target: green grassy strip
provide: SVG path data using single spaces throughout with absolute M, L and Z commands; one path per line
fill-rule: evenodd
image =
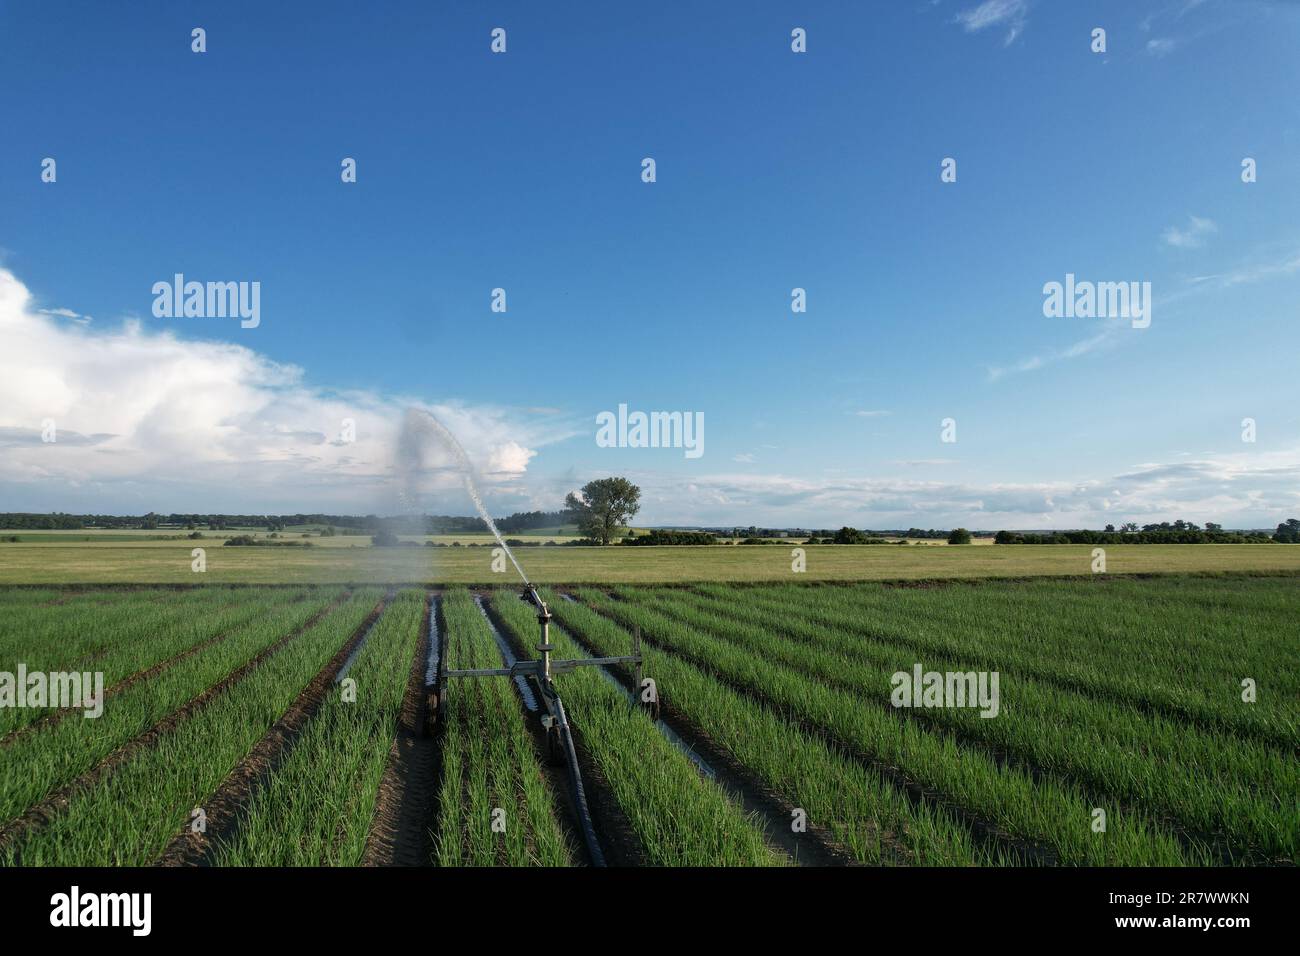
M 62 600 L 67 601 L 73 601 L 83 599 L 90 596 L 84 593 L 72 593 L 53 588 L 9 588 L 0 590 L 0 607 L 18 607 L 26 605 L 49 604 Z
M 106 699 L 101 716 L 91 719 L 72 714 L 55 724 L 37 727 L 2 750 L 6 773 L 0 777 L 0 822 L 15 818 L 53 792 L 76 779 L 113 752 L 239 668 L 286 633 L 298 627 L 333 600 L 337 592 L 331 589 L 316 592 L 313 599 L 285 604 L 280 596 L 267 595 L 255 606 L 257 617 L 225 638 L 147 680 L 139 682 Z
M 335 685 L 267 785 L 254 795 L 235 843 L 215 850 L 215 863 L 225 866 L 356 866 L 361 862 L 382 776 L 385 770 L 425 612 L 426 600 L 423 589 L 402 590 L 374 626 L 346 676 L 355 681 L 355 701 L 343 701 L 343 685 Z
M 811 822 L 824 828 L 858 861 L 865 864 L 968 865 L 1000 862 L 972 843 L 969 833 L 945 813 L 923 805 L 916 807 L 875 773 L 830 749 L 819 737 L 807 734 L 748 696 L 737 693 L 688 661 L 643 644 L 646 676 L 655 678 L 665 702 L 705 732 L 713 743 L 745 767 L 792 806 L 805 810 Z M 548 593 L 546 597 L 558 620 L 602 656 L 626 654 L 631 638 L 626 630 L 582 604 L 569 602 Z
M 1169 816 L 1191 831 L 1222 836 L 1240 861 L 1294 854 L 1300 838 L 1300 767 L 1290 755 L 1258 742 L 1207 732 L 1111 702 L 1100 702 L 1000 669 L 1000 708 L 995 718 L 982 718 L 973 708 L 899 708 L 898 715 L 1012 756 L 1038 770 L 1085 787 L 1093 797 L 1138 802 L 1155 821 Z M 773 612 L 738 600 L 713 612 L 676 593 L 618 588 L 617 593 L 737 646 L 889 707 L 892 673 L 910 673 L 917 662 L 926 670 L 965 672 L 981 669 L 969 661 L 932 656 L 918 661 L 915 649 L 893 647 L 821 625 L 801 624 L 800 605 L 789 605 L 778 626 L 787 636 L 775 635 Z
M 565 709 L 593 763 L 598 767 L 639 841 L 649 865 L 775 866 L 786 861 L 765 844 L 761 829 L 714 784 L 702 777 L 690 759 L 664 737 L 642 709 L 632 707 L 627 696 L 593 668 L 579 668 L 555 678 Z M 516 591 L 495 591 L 491 605 L 520 647 L 531 648 L 537 641 L 536 609 L 520 600 Z M 557 626 L 549 633 L 558 658 L 590 656 Z M 617 653 L 629 653 L 627 643 Z
M 259 612 L 258 604 L 269 596 L 265 591 L 255 589 L 238 604 L 227 594 L 223 601 L 184 602 L 178 607 L 168 605 L 137 608 L 134 620 L 128 622 L 120 637 L 114 636 L 108 650 L 91 660 L 78 663 L 68 669 L 78 672 L 102 673 L 106 691 L 123 680 L 253 619 Z M 0 737 L 34 722 L 56 709 L 55 708 L 0 708 Z M 296 589 L 289 595 L 280 595 L 280 601 L 303 596 L 303 589 Z
M 900 769 L 911 780 L 938 791 L 972 815 L 993 823 L 1015 837 L 1051 848 L 1063 863 L 1101 865 L 1197 865 L 1213 862 L 1206 854 L 1184 850 L 1173 836 L 1123 808 L 1109 808 L 1106 833 L 1091 831 L 1093 805 L 1074 788 L 1048 780 L 1036 780 L 1020 767 L 999 766 L 990 756 L 959 747 L 951 738 L 929 733 L 915 723 L 863 701 L 862 696 L 831 687 L 649 609 L 609 598 L 601 592 L 583 589 L 579 597 L 627 626 L 640 626 L 647 637 L 782 708 L 790 717 L 822 730 L 872 760 Z
M 143 593 L 158 595 L 159 591 L 153 590 L 146 592 L 123 589 L 92 589 L 80 592 L 60 589 L 35 589 L 24 587 L 0 587 L 0 653 L 7 653 L 18 647 L 26 646 L 31 639 L 31 624 L 63 615 L 74 616 L 95 609 L 103 612 L 132 603 Z
M 73 795 L 65 811 L 46 826 L 30 833 L 6 851 L 6 864 L 78 866 L 142 866 L 156 860 L 179 829 L 189 825 L 192 809 L 218 786 L 343 645 L 373 609 L 383 592 L 378 589 L 364 589 L 278 650 L 199 711 L 166 732 L 152 746 L 141 749 L 90 788 Z
M 129 601 L 119 598 L 106 604 L 79 601 L 74 604 L 50 606 L 26 605 L 0 615 L 0 670 L 15 671 L 18 661 L 24 663 L 29 672 L 81 669 L 103 670 L 103 667 L 82 667 L 99 661 L 106 651 L 144 639 L 192 618 L 206 616 L 219 607 L 232 604 L 236 599 L 227 590 L 202 590 L 181 596 L 160 591 L 136 592 Z
M 453 681 L 438 717 L 443 727 L 443 771 L 439 798 L 440 814 L 434 856 L 440 866 L 564 866 L 572 864 L 572 852 L 558 822 L 556 802 L 535 760 L 535 748 L 509 681 L 503 678 L 466 678 Z M 449 669 L 499 668 L 503 663 L 487 622 L 465 589 L 450 589 L 441 600 Z M 504 826 L 494 830 L 494 819 Z

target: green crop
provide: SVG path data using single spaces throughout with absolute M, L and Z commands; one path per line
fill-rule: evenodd
M 146 865 L 160 855 L 174 836 L 190 825 L 192 810 L 220 784 L 370 614 L 382 592 L 366 588 L 285 644 L 201 709 L 162 734 L 152 745 L 141 748 L 90 787 L 74 794 L 61 814 L 5 850 L 7 864 L 83 866 Z M 275 637 L 273 624 L 267 630 Z
M 535 748 L 510 682 L 503 678 L 468 678 L 455 680 L 442 704 L 439 719 L 443 726 L 443 766 L 439 800 L 440 814 L 435 855 L 441 866 L 570 866 L 573 853 L 559 824 L 555 799 L 538 767 Z M 465 589 L 449 590 L 441 602 L 449 669 L 477 669 L 503 666 L 487 622 Z
M 423 590 L 410 589 L 400 592 L 375 625 L 345 676 L 354 682 L 355 700 L 345 701 L 343 687 L 336 684 L 267 785 L 253 796 L 247 815 L 232 845 L 219 847 L 214 854 L 217 865 L 256 866 L 354 866 L 360 864 L 420 632 L 425 619 L 426 600 Z
M 856 859 L 865 864 L 902 863 L 929 865 L 966 865 L 996 861 L 973 845 L 969 835 L 941 810 L 909 806 L 909 800 L 859 763 L 843 756 L 818 737 L 790 724 L 763 704 L 731 689 L 688 661 L 644 644 L 645 674 L 655 679 L 666 703 L 792 807 L 804 810 L 810 822 L 823 828 Z M 629 632 L 584 605 L 548 597 L 558 619 L 603 657 L 624 654 L 631 638 Z
M 929 733 L 915 723 L 866 701 L 863 693 L 837 688 L 659 612 L 584 590 L 581 599 L 626 625 L 640 627 L 647 638 L 679 654 L 740 689 L 770 703 L 790 720 L 846 748 L 877 768 L 898 768 L 906 781 L 945 795 L 938 805 L 951 808 L 1050 853 L 1061 862 L 1098 864 L 1175 865 L 1205 861 L 1206 855 L 1183 847 L 1175 837 L 1120 807 L 1109 813 L 1106 833 L 1094 833 L 1090 828 L 1092 804 L 1076 788 L 1041 779 L 1027 769 L 1004 765 L 989 754 L 961 747 L 950 737 Z
M 857 691 L 885 706 L 889 700 L 890 675 L 921 662 L 926 670 L 969 672 L 988 667 L 1001 673 L 1001 705 L 997 717 L 985 720 L 969 709 L 917 708 L 897 711 L 966 744 L 1013 757 L 1034 770 L 1077 783 L 1091 793 L 1099 806 L 1113 806 L 1116 801 L 1138 803 L 1153 820 L 1166 818 L 1241 862 L 1272 859 L 1293 852 L 1300 841 L 1300 767 L 1292 753 L 1249 735 L 1239 738 L 1216 720 L 1198 724 L 1143 707 L 1137 700 L 1094 696 L 1024 670 L 1014 661 L 962 652 L 965 634 L 987 630 L 995 623 L 984 616 L 978 628 L 947 631 L 948 653 L 931 646 L 926 652 L 884 636 L 899 631 L 929 637 L 946 623 L 909 614 L 901 624 L 883 611 L 865 618 L 838 589 L 814 589 L 803 594 L 757 599 L 749 603 L 640 592 L 634 596 L 675 617 L 704 627 L 712 634 L 800 670 L 830 685 Z M 1228 690 L 1238 709 L 1246 709 L 1239 696 Z
M 764 842 L 759 828 L 714 784 L 702 778 L 689 758 L 665 739 L 642 710 L 633 707 L 626 695 L 590 666 L 555 677 L 567 715 L 641 844 L 646 861 L 653 865 L 774 865 L 781 860 Z M 491 603 L 520 648 L 530 648 L 537 642 L 536 612 L 512 591 L 497 591 Z M 550 638 L 558 657 L 590 657 L 559 628 L 552 626 Z M 628 654 L 627 643 L 615 653 Z
M 86 720 L 78 711 L 53 724 L 36 727 L 0 749 L 7 772 L 0 776 L 0 821 L 9 821 L 49 794 L 93 768 L 99 761 L 198 696 L 326 607 L 335 591 L 317 593 L 311 600 L 285 602 L 283 592 L 250 602 L 256 618 L 236 629 L 224 639 L 105 700 L 100 717 Z

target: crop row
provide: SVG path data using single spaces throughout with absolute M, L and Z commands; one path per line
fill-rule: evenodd
M 255 618 L 265 606 L 284 600 L 301 600 L 305 592 L 299 589 L 291 595 L 255 591 L 238 602 L 229 594 L 209 594 L 174 605 L 166 603 L 136 607 L 131 615 L 106 619 L 95 616 L 84 624 L 90 631 L 81 645 L 76 639 L 50 643 L 62 646 L 62 650 L 38 656 L 63 658 L 53 669 L 68 669 L 80 673 L 102 673 L 106 696 L 115 692 L 120 682 L 166 661 Z M 47 706 L 0 709 L 0 739 L 50 714 L 56 702 L 47 699 Z M 79 657 L 71 656 L 89 645 L 99 648 L 93 653 Z M 95 688 L 83 685 L 83 694 L 90 695 Z M 34 664 L 24 658 L 30 674 Z
M 1289 663 L 1296 649 L 1285 637 L 1293 632 L 1294 598 L 1278 594 L 1275 579 L 1197 580 L 1201 590 L 1191 589 L 1185 580 L 1036 582 L 995 587 L 954 585 L 940 589 L 901 589 L 870 585 L 839 587 L 781 587 L 744 590 L 744 603 L 785 611 L 797 606 L 804 619 L 931 652 L 962 657 L 990 667 L 1001 666 L 1103 699 L 1111 699 L 1285 746 L 1295 744 L 1300 713 L 1300 675 Z M 1241 680 L 1249 675 L 1259 683 L 1261 694 L 1257 705 L 1242 707 Z M 698 592 L 727 603 L 737 598 L 736 592 L 703 585 Z M 771 620 L 778 624 L 788 616 L 781 613 Z
M 439 797 L 439 818 L 435 856 L 441 866 L 543 865 L 563 867 L 572 863 L 572 851 L 559 823 L 555 798 L 537 766 L 536 751 L 509 681 L 493 678 L 458 678 L 440 704 L 442 732 L 442 773 Z M 450 589 L 441 601 L 447 667 L 451 669 L 478 669 L 499 667 L 503 664 L 488 623 L 465 589 Z
M 867 864 L 892 863 L 931 865 L 962 865 L 997 862 L 972 842 L 969 834 L 945 812 L 923 805 L 914 807 L 905 796 L 871 770 L 828 745 L 821 737 L 803 730 L 760 701 L 719 682 L 708 669 L 650 645 L 643 645 L 646 674 L 656 680 L 667 705 L 790 806 L 805 811 L 809 823 L 825 830 L 858 861 Z M 630 632 L 583 604 L 557 600 L 548 593 L 556 617 L 597 653 L 609 657 L 627 652 Z
M 226 637 L 145 681 L 138 682 L 106 700 L 99 718 L 84 718 L 77 713 L 53 724 L 38 725 L 1 750 L 6 766 L 16 772 L 0 774 L 0 821 L 7 821 L 86 772 L 119 747 L 143 733 L 223 679 L 324 608 L 332 599 L 332 592 L 324 592 L 307 601 L 284 603 L 268 599 L 257 605 L 258 617 Z
M 382 592 L 377 589 L 363 589 L 282 646 L 192 714 L 163 730 L 153 744 L 138 749 L 91 785 L 71 793 L 66 806 L 49 823 L 29 833 L 5 850 L 7 865 L 144 866 L 158 857 L 174 836 L 190 825 L 192 809 L 201 808 L 205 800 L 370 614 Z M 268 621 L 264 643 L 284 635 L 284 628 Z
M 0 616 L 0 669 L 13 672 L 20 661 L 29 672 L 80 669 L 116 648 L 142 640 L 184 620 L 208 615 L 218 608 L 235 604 L 236 597 L 223 590 L 203 590 L 188 593 L 176 600 L 162 600 L 162 590 L 110 595 L 106 604 L 80 597 L 62 605 L 46 606 L 36 603 L 22 603 L 6 609 Z M 88 669 L 103 670 L 97 666 Z
M 640 844 L 645 862 L 651 865 L 773 865 L 782 861 L 764 842 L 760 829 L 712 782 L 703 778 L 690 759 L 665 738 L 642 709 L 633 706 L 628 695 L 593 667 L 580 667 L 555 678 L 569 719 L 578 732 L 582 744 Z M 536 612 L 510 590 L 495 591 L 491 605 L 520 650 L 530 650 L 538 639 Z M 550 638 L 556 659 L 589 656 L 560 627 L 551 626 Z M 608 656 L 627 655 L 630 639 Z
M 934 734 L 914 722 L 864 700 L 864 693 L 836 688 L 745 647 L 663 613 L 585 589 L 578 594 L 582 600 L 628 626 L 641 628 L 645 636 L 775 707 L 789 719 L 843 746 L 878 768 L 897 768 L 907 781 L 942 795 L 943 801 L 985 824 L 992 824 L 1011 837 L 1048 850 L 1059 862 L 1087 864 L 1175 865 L 1208 861 L 1207 855 L 1183 848 L 1175 837 L 1128 808 L 1110 808 L 1104 833 L 1092 830 L 1094 804 L 1072 785 L 1042 778 L 1027 769 L 1001 764 L 991 754 L 959 745 L 951 736 Z
M 259 866 L 355 866 L 361 862 L 382 776 L 387 762 L 413 656 L 425 621 L 426 599 L 422 589 L 401 590 L 372 629 L 347 672 L 348 685 L 336 684 L 264 788 L 254 794 L 235 841 L 214 851 L 215 862 L 220 865 Z
M 1261 742 L 1183 724 L 1118 702 L 1098 700 L 1020 675 L 1019 670 L 1000 667 L 1000 699 L 997 717 L 983 718 L 973 709 L 947 707 L 898 709 L 898 714 L 957 737 L 959 744 L 984 747 L 1020 759 L 1032 768 L 1084 785 L 1103 807 L 1119 799 L 1139 802 L 1153 818 L 1170 817 L 1190 831 L 1219 837 L 1241 857 L 1253 851 L 1269 859 L 1296 847 L 1300 824 L 1294 809 L 1300 790 L 1300 767 L 1290 755 Z M 915 662 L 930 670 L 965 672 L 980 670 L 972 661 L 935 655 L 918 658 L 917 650 L 868 637 L 847 618 L 834 626 L 807 619 L 804 603 L 791 599 L 779 610 L 762 603 L 710 601 L 683 595 L 620 589 L 617 593 L 755 653 L 888 708 L 893 673 L 911 674 Z

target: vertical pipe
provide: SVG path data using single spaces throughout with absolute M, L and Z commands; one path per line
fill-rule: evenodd
M 545 679 L 549 682 L 551 679 L 551 662 L 549 638 L 549 620 L 544 609 L 539 616 L 541 628 L 541 649 L 543 660 L 543 668 Z
M 637 706 L 641 702 L 642 684 L 642 669 L 641 650 L 640 627 L 634 627 L 632 637 L 632 645 L 633 655 L 636 659 L 634 666 L 634 682 L 633 707 Z

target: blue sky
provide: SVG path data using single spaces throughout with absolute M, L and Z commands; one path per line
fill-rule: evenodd
M 448 417 L 484 474 L 493 511 L 558 507 L 564 492 L 595 476 L 626 473 L 646 489 L 642 521 L 660 524 L 1066 527 L 1181 517 L 1267 527 L 1300 511 L 1300 405 L 1295 377 L 1300 296 L 1300 4 L 1273 0 L 1053 3 L 1042 0 L 905 0 L 856 4 L 404 5 L 131 4 L 4 3 L 0 8 L 0 266 L 10 276 L 10 321 L 1 318 L 0 510 L 395 510 L 386 482 L 400 409 L 422 403 Z M 261 282 L 261 324 L 251 330 L 225 319 L 153 317 L 151 285 L 180 271 L 189 279 Z M 1071 274 L 1097 281 L 1150 281 L 1152 324 L 1044 317 L 1042 286 Z M 597 447 L 595 415 L 618 407 L 703 412 L 706 452 Z M 430 488 L 428 508 L 465 512 L 463 496 Z M 350 407 L 361 434 L 351 448 L 331 443 Z M 69 437 L 59 449 L 33 439 L 48 417 Z M 808 312 L 791 313 L 791 288 L 807 289 Z M 357 159 L 358 182 L 340 182 L 342 158 Z M 507 53 L 490 53 L 492 28 L 507 30 Z M 489 311 L 492 288 L 506 289 L 508 312 Z M 792 28 L 807 29 L 807 53 L 790 51 Z M 957 159 L 957 182 L 939 182 L 944 157 Z M 42 158 L 57 159 L 57 183 L 41 182 Z M 207 30 L 207 53 L 191 52 L 190 30 Z M 1241 182 L 1242 158 L 1257 160 L 1258 182 Z M 941 419 L 956 419 L 957 442 L 940 442 Z M 1107 52 L 1089 50 L 1093 27 L 1106 28 Z M 655 158 L 657 182 L 641 182 L 642 158 Z M 1257 421 L 1256 442 L 1241 441 L 1245 417 Z

